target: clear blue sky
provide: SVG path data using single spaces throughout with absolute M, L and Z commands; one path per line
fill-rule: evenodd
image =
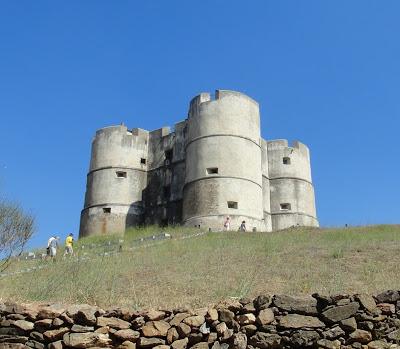
M 399 161 L 400 97 L 400 2 L 396 0 L 376 1 L 361 0 L 346 1 L 227 1 L 212 0 L 194 1 L 40 1 L 5 1 L 0 1 L 0 194 L 17 202 L 37 217 L 37 230 L 31 245 L 43 245 L 51 234 L 56 233 L 63 237 L 70 231 L 78 233 L 80 212 L 83 202 L 91 139 L 98 128 L 123 122 L 129 127 L 153 129 L 179 121 L 186 117 L 189 100 L 198 93 L 219 88 L 239 90 L 260 101 L 263 136 L 268 139 L 285 138 L 306 142 L 311 151 L 318 215 L 322 226 L 399 223 L 400 211 Z

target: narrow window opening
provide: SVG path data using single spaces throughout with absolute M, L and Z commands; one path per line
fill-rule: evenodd
M 213 174 L 218 174 L 218 168 L 214 167 L 212 168 L 207 168 L 207 170 L 206 170 L 208 175 Z
M 117 178 L 127 178 L 127 172 L 125 171 L 116 171 L 116 174 Z
M 111 213 L 111 208 L 107 207 L 103 208 L 103 213 Z
M 284 157 L 283 160 L 283 164 L 288 165 L 292 164 L 291 163 L 291 159 L 288 157 Z
M 280 209 L 283 210 L 291 210 L 291 204 L 289 203 L 281 203 L 280 205 Z
M 163 194 L 164 198 L 168 200 L 170 198 L 171 192 L 171 186 L 169 185 L 165 186 L 163 188 Z
M 165 152 L 165 159 L 171 161 L 172 161 L 173 155 L 173 150 L 171 149 L 167 150 Z
M 234 209 L 238 209 L 238 202 L 230 201 L 227 202 L 228 208 Z
M 145 158 L 141 158 L 140 163 L 144 165 L 146 164 L 146 159 Z

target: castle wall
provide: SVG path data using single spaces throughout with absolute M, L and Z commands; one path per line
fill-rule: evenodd
M 186 120 L 176 124 L 173 133 L 167 128 L 163 128 L 149 133 L 149 151 L 150 157 L 147 186 L 144 192 L 145 202 L 145 224 L 176 224 L 181 222 L 182 218 L 182 191 L 185 173 L 185 161 L 184 138 Z
M 318 222 L 316 216 L 314 193 L 311 177 L 310 157 L 308 148 L 303 144 L 295 141 L 291 147 L 286 140 L 267 141 L 271 200 L 272 227 L 274 231 L 298 225 L 305 226 L 318 226 Z
M 198 225 L 220 231 L 225 217 L 231 216 L 231 228 L 237 230 L 242 220 L 246 221 L 248 229 L 265 230 L 263 215 L 263 204 L 259 108 L 257 103 L 249 97 L 237 92 L 220 90 L 216 92 L 215 100 L 211 100 L 210 94 L 203 93 L 192 100 L 189 111 L 186 153 L 186 173 L 183 197 L 183 222 L 188 225 Z
M 263 203 L 263 210 L 264 222 L 266 231 L 272 231 L 271 205 L 270 190 L 269 172 L 268 165 L 268 152 L 267 141 L 261 138 L 261 144 L 262 166 L 262 181 Z
M 148 135 L 147 131 L 136 129 L 131 132 L 127 130 L 126 126 L 114 126 L 101 129 L 97 132 L 92 144 L 92 151 L 90 167 L 88 174 L 84 208 L 81 214 L 80 236 L 95 235 L 109 233 L 119 233 L 124 232 L 127 226 L 139 224 L 143 218 L 142 192 L 147 182 L 147 149 Z M 146 164 L 141 163 L 141 158 L 145 160 Z

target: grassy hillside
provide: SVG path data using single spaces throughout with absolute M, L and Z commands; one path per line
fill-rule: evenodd
M 261 293 L 309 294 L 315 292 L 325 293 L 350 292 L 375 292 L 393 288 L 400 289 L 400 283 L 398 267 L 400 252 L 400 225 L 382 225 L 377 226 L 337 229 L 313 229 L 299 228 L 273 233 L 208 233 L 192 238 L 182 239 L 183 235 L 198 232 L 185 229 L 170 231 L 173 238 L 165 241 L 156 241 L 143 244 L 137 243 L 137 238 L 157 233 L 158 229 L 130 231 L 124 239 L 122 252 L 118 252 L 118 245 L 108 245 L 109 237 L 85 239 L 76 246 L 80 258 L 60 259 L 56 262 L 32 260 L 15 263 L 11 268 L 17 270 L 28 267 L 41 267 L 33 271 L 13 276 L 0 277 L 0 298 L 28 301 L 51 301 L 92 303 L 105 307 L 116 306 L 148 307 L 203 306 L 226 297 L 254 296 Z M 90 244 L 99 244 L 92 248 L 88 248 Z M 81 249 L 83 243 L 86 247 Z

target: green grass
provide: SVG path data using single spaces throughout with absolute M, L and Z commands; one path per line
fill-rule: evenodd
M 204 306 L 227 297 L 255 296 L 262 293 L 299 295 L 317 292 L 329 294 L 367 292 L 374 293 L 387 289 L 400 289 L 400 280 L 398 276 L 398 257 L 400 253 L 400 225 L 382 225 L 341 229 L 315 229 L 299 228 L 273 233 L 239 233 L 235 232 L 211 233 L 190 239 L 178 239 L 182 235 L 199 231 L 175 228 L 167 231 L 175 238 L 147 247 L 143 246 L 130 250 L 131 242 L 137 238 L 158 233 L 160 229 L 154 227 L 129 231 L 125 237 L 123 252 L 110 256 L 99 255 L 101 248 L 79 250 L 79 245 L 109 241 L 110 237 L 84 239 L 75 247 L 82 256 L 84 251 L 89 259 L 60 259 L 54 263 L 47 261 L 22 261 L 13 265 L 13 270 L 40 265 L 44 268 L 30 273 L 0 278 L 0 298 L 24 301 L 42 302 L 53 301 L 69 303 L 74 302 L 96 304 L 104 307 L 117 306 L 127 306 L 136 308 L 188 306 L 193 307 Z

